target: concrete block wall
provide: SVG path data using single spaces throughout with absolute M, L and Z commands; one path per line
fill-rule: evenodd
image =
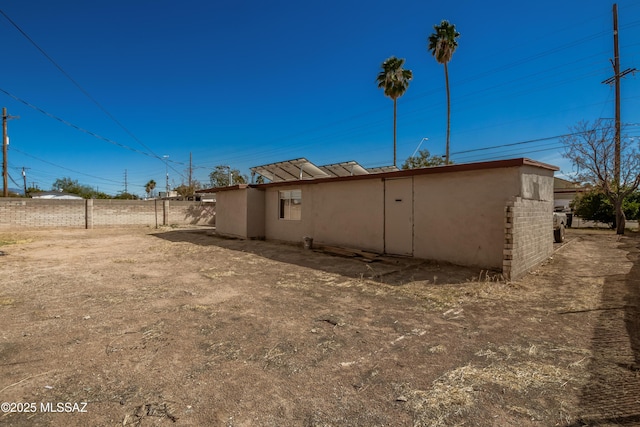
M 163 210 L 162 200 L 154 201 L 97 199 L 93 201 L 93 227 L 111 227 L 136 225 L 155 226 L 156 222 L 156 208 L 158 215 L 158 224 L 162 226 Z
M 53 200 L 19 199 L 0 199 L 0 227 L 22 228 L 25 227 L 71 227 L 84 228 L 86 224 L 85 200 Z
M 169 203 L 167 225 L 215 225 L 215 203 L 208 203 L 185 201 L 177 201 L 171 200 Z M 162 201 L 158 201 L 159 207 Z
M 529 200 L 518 197 L 507 203 L 505 210 L 505 239 L 503 253 L 503 274 L 507 279 L 514 280 L 522 276 L 545 261 L 553 252 L 553 201 Z
M 104 227 L 139 226 L 174 225 L 215 225 L 215 204 L 183 201 L 157 201 L 97 199 L 93 200 L 63 200 L 12 198 L 0 198 L 0 228 L 63 227 L 83 228 Z

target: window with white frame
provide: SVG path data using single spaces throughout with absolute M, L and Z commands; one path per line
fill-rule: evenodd
M 288 190 L 286 191 L 279 191 L 279 218 L 286 220 L 301 220 L 301 207 L 302 201 L 301 190 Z

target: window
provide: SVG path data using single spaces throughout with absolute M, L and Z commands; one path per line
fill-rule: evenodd
M 301 190 L 291 190 L 287 191 L 279 191 L 279 218 L 286 220 L 301 220 L 301 207 L 302 201 L 301 194 Z

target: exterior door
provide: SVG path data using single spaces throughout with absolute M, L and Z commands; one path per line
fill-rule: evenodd
M 384 225 L 385 253 L 400 255 L 413 255 L 413 178 L 385 179 L 385 196 Z

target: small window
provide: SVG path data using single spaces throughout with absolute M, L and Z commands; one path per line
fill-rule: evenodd
M 291 190 L 287 191 L 279 191 L 279 218 L 286 220 L 301 220 L 301 207 L 302 201 L 301 194 L 301 190 Z

